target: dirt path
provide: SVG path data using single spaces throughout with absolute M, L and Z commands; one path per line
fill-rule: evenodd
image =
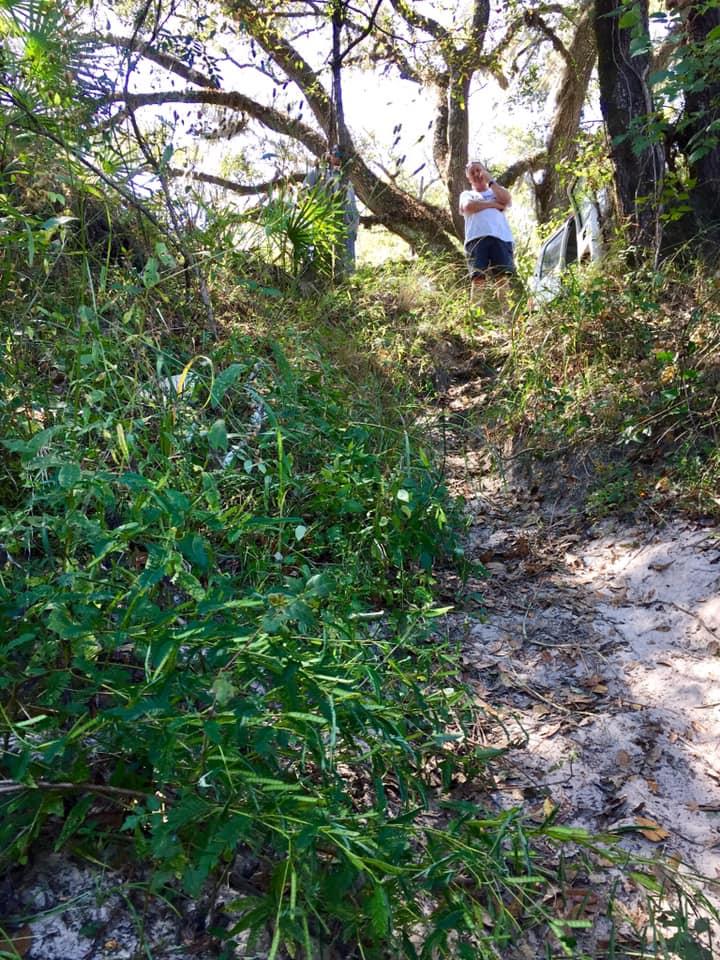
M 477 450 L 448 455 L 447 467 L 451 485 L 465 496 L 472 521 L 467 540 L 468 559 L 486 565 L 489 580 L 472 580 L 464 588 L 451 576 L 443 585 L 446 597 L 459 596 L 459 605 L 445 623 L 450 637 L 462 640 L 465 667 L 481 701 L 499 714 L 522 745 L 510 753 L 496 799 L 504 805 L 525 804 L 540 818 L 556 807 L 558 823 L 584 826 L 594 832 L 631 825 L 644 826 L 644 833 L 625 837 L 621 842 L 635 853 L 679 859 L 691 871 L 712 879 L 720 878 L 720 530 L 680 520 L 661 526 L 608 519 L 590 526 L 578 514 L 564 480 L 547 496 L 489 479 Z M 711 882 L 702 887 L 715 904 L 720 900 L 720 886 Z

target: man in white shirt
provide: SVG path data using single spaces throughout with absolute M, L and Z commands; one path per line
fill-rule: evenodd
M 482 162 L 475 160 L 466 165 L 466 175 L 472 189 L 461 192 L 459 203 L 460 210 L 465 222 L 465 248 L 472 283 L 471 298 L 473 303 L 488 276 L 515 273 L 512 233 L 504 212 L 513 203 L 509 191 L 494 180 Z

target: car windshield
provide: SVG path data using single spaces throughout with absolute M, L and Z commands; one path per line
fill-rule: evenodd
M 560 261 L 563 241 L 564 229 L 561 230 L 548 241 L 543 249 L 540 273 L 540 276 L 544 276 L 558 269 Z

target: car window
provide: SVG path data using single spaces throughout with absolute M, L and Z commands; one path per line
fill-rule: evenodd
M 540 276 L 544 276 L 556 270 L 559 266 L 562 252 L 565 227 L 548 240 L 543 249 L 540 270 Z

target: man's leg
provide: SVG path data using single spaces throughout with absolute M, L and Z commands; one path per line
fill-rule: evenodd
M 490 265 L 489 246 L 488 242 L 494 238 L 482 237 L 474 240 L 466 247 L 466 254 L 468 261 L 468 267 L 471 279 L 470 300 L 471 304 L 476 304 L 482 300 L 487 277 L 487 272 Z
M 489 270 L 493 283 L 493 294 L 499 306 L 504 307 L 508 306 L 508 297 L 511 281 L 515 274 L 515 269 L 512 243 L 495 238 L 487 238 L 493 240 L 489 253 L 491 264 Z

